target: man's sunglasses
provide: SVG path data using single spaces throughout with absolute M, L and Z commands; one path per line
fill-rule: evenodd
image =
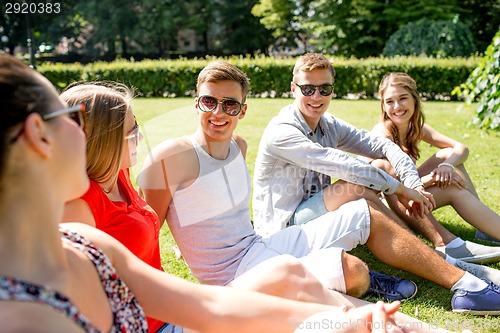
M 47 121 L 56 117 L 64 114 L 68 114 L 68 117 L 72 120 L 85 132 L 86 130 L 87 119 L 85 109 L 85 104 L 79 104 L 77 105 L 43 115 L 41 115 L 43 120 Z M 23 126 L 16 136 L 9 140 L 9 143 L 14 143 L 20 136 L 24 131 L 24 123 Z
M 212 112 L 217 109 L 218 104 L 222 104 L 222 109 L 224 113 L 230 116 L 237 116 L 241 112 L 242 108 L 245 104 L 241 103 L 234 99 L 228 98 L 221 101 L 214 97 L 209 95 L 203 95 L 198 97 L 198 106 L 201 111 L 206 112 Z
M 323 96 L 329 96 L 333 93 L 334 85 L 332 84 L 325 84 L 317 86 L 309 84 L 300 85 L 296 83 L 293 82 L 293 84 L 300 88 L 301 91 L 304 96 L 311 96 L 315 93 L 316 89 L 319 89 L 319 93 Z

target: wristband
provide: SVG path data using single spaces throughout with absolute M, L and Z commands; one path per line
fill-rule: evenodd
M 455 172 L 455 166 L 453 164 L 445 162 L 443 162 L 439 164 L 438 167 L 438 168 L 442 166 L 446 166 L 451 168 L 453 172 L 454 170 Z

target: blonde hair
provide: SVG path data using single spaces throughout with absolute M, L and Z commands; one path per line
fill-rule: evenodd
M 314 53 L 308 53 L 303 55 L 298 58 L 293 69 L 293 77 L 294 83 L 296 75 L 298 75 L 299 71 L 311 71 L 317 69 L 328 69 L 332 76 L 333 81 L 335 77 L 335 71 L 333 67 L 332 62 L 322 54 Z
M 86 149 L 87 165 L 87 173 L 90 179 L 100 184 L 104 184 L 116 178 L 120 168 L 123 150 L 124 134 L 124 124 L 126 113 L 130 108 L 131 101 L 133 97 L 133 91 L 123 84 L 112 82 L 96 82 L 71 85 L 60 96 L 69 106 L 80 104 L 84 104 L 87 113 L 88 123 L 86 132 L 87 136 L 87 145 Z
M 406 73 L 397 72 L 393 72 L 385 75 L 382 79 L 379 86 L 379 93 L 381 101 L 381 112 L 380 121 L 388 131 L 392 137 L 392 140 L 402 149 L 408 154 L 418 160 L 421 151 L 418 149 L 418 145 L 422 138 L 422 130 L 425 120 L 422 108 L 422 101 L 417 89 L 417 85 L 414 79 Z M 399 132 L 396 126 L 387 115 L 384 108 L 384 96 L 386 89 L 390 86 L 394 86 L 403 88 L 411 94 L 415 101 L 414 112 L 410 120 L 408 131 L 404 143 L 399 141 Z
M 201 71 L 198 76 L 197 81 L 197 93 L 199 93 L 200 87 L 203 83 L 207 82 L 230 81 L 235 81 L 239 83 L 241 87 L 243 96 L 242 103 L 245 103 L 246 97 L 249 90 L 249 83 L 250 81 L 246 74 L 238 68 L 231 64 L 225 61 L 215 61 L 210 63 L 205 67 Z

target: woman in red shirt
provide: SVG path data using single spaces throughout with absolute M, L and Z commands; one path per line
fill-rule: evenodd
M 62 93 L 61 98 L 70 105 L 84 104 L 87 111 L 88 121 L 86 157 L 87 157 L 87 172 L 90 179 L 90 188 L 82 197 L 66 204 L 64 221 L 79 221 L 95 227 L 109 234 L 126 246 L 134 254 L 152 267 L 162 270 L 159 246 L 159 233 L 161 224 L 156 214 L 137 193 L 130 181 L 129 168 L 137 164 L 137 145 L 142 136 L 130 106 L 133 95 L 130 89 L 123 85 L 115 83 L 76 84 Z M 148 325 L 151 332 L 156 332 L 164 323 L 148 317 Z

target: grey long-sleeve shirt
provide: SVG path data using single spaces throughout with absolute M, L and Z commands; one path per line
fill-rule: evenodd
M 321 174 L 340 179 L 390 194 L 394 193 L 399 185 L 398 181 L 383 171 L 350 155 L 349 153 L 374 158 L 386 158 L 391 164 L 404 185 L 411 188 L 423 185 L 413 162 L 396 144 L 387 139 L 372 136 L 367 131 L 358 129 L 328 113 L 322 115 L 315 133 L 310 129 L 302 115 L 295 105 L 291 104 L 283 108 L 277 116 L 272 119 L 266 128 L 260 142 L 254 171 L 253 208 L 254 225 L 258 234 L 266 237 L 284 228 L 299 204 L 310 195 L 311 179 L 321 178 Z

